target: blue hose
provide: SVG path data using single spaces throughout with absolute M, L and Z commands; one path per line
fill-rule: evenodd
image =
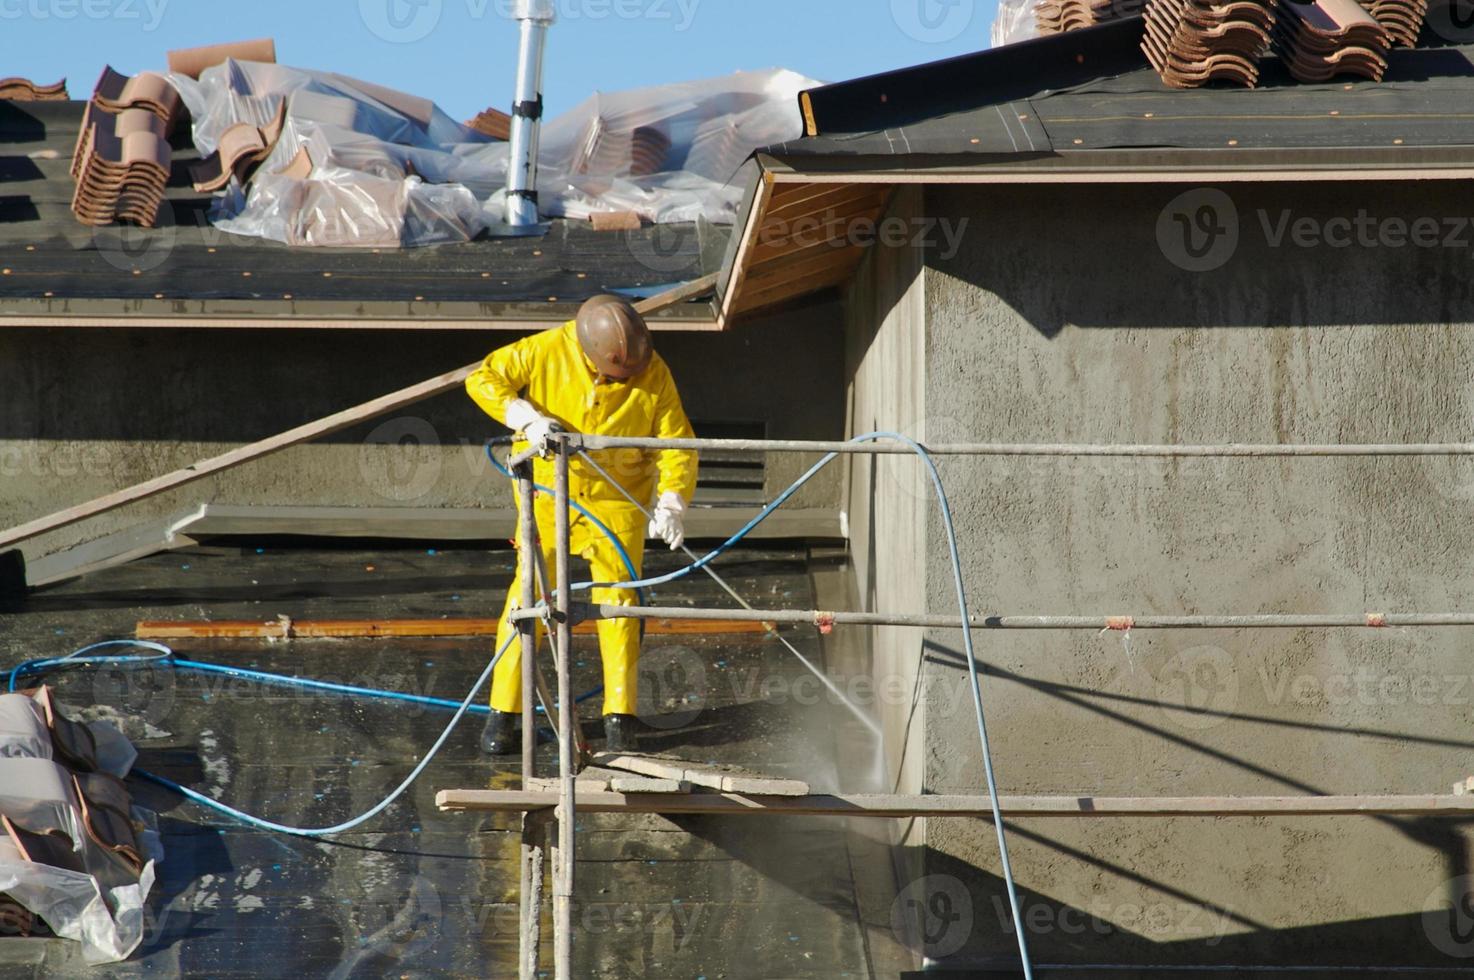
M 178 658 L 169 647 L 147 641 L 117 640 L 92 645 L 66 657 L 23 662 L 10 672 L 9 691 L 14 693 L 18 678 L 55 667 L 75 665 L 154 663 L 174 669 L 219 674 L 284 686 L 290 686 L 369 698 L 417 704 L 439 708 L 456 709 L 460 703 L 452 700 L 389 690 L 348 685 Z M 140 646 L 165 651 L 158 656 L 81 656 L 87 651 L 109 646 Z M 576 697 L 575 703 L 582 703 L 602 693 L 602 686 Z M 468 711 L 478 714 L 489 714 L 489 706 L 473 705 Z M 540 714 L 545 713 L 542 705 L 535 705 L 534 710 Z
M 294 836 L 317 837 L 341 833 L 361 825 L 386 809 L 418 778 L 445 743 L 512 642 L 514 633 L 492 658 L 434 745 L 404 781 L 387 797 L 363 815 L 332 827 L 317 829 L 294 828 L 257 818 L 160 776 L 137 770 L 140 776 L 179 793 L 189 799 L 257 827 Z M 1033 973 L 1006 838 L 981 691 L 980 673 L 970 628 L 961 628 L 990 803 L 1017 942 L 1026 980 L 1032 980 Z M 858 443 L 889 439 L 906 445 L 925 462 L 934 488 L 946 532 L 960 614 L 964 624 L 970 620 L 956 530 L 947 495 L 935 462 L 924 446 L 898 433 L 874 432 L 849 440 Z M 597 588 L 638 589 L 672 582 L 703 567 L 737 544 L 839 454 L 829 453 L 730 539 L 699 560 L 677 571 L 651 579 L 613 584 L 579 583 L 571 587 L 574 592 Z M 163 656 L 128 658 L 137 661 L 163 660 L 173 653 L 166 647 L 141 641 L 111 641 L 89 647 L 54 661 L 31 662 L 30 669 L 40 669 L 40 665 L 116 661 L 124 658 L 95 658 L 83 656 L 99 646 L 135 645 L 163 651 Z M 573 505 L 614 541 L 611 531 L 581 507 Z M 10 672 L 10 686 L 13 691 L 16 679 L 27 664 L 23 664 Z M 627 567 L 634 576 L 633 564 L 619 547 Z M 506 473 L 495 460 L 488 443 L 487 454 L 497 468 Z M 334 690 L 347 687 L 316 682 Z M 369 689 L 348 689 L 356 694 Z M 418 696 L 402 695 L 407 701 Z M 230 673 L 236 668 L 219 668 Z
M 613 545 L 631 577 L 637 578 L 639 573 L 618 536 L 591 512 L 576 501 L 570 499 L 569 503 L 571 507 L 591 522 Z M 487 442 L 485 446 L 486 455 L 491 463 L 505 478 L 512 479 L 512 473 L 500 464 L 494 453 L 492 442 Z M 536 492 L 554 497 L 556 491 L 534 482 L 533 486 Z M 647 605 L 643 589 L 636 588 L 640 605 Z

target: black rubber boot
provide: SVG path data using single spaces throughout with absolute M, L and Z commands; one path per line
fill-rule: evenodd
M 635 737 L 638 722 L 635 716 L 622 714 L 610 714 L 603 717 L 606 740 L 606 751 L 615 752 L 629 752 L 637 749 Z
M 480 746 L 483 754 L 495 757 L 506 757 L 521 754 L 521 738 L 514 738 L 516 715 L 492 709 L 486 721 L 481 737 Z

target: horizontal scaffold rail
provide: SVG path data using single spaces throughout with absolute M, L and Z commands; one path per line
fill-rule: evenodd
M 1372 815 L 1381 816 L 1474 815 L 1474 795 L 1384 795 L 1380 796 L 1175 797 L 1007 796 L 998 799 L 1004 817 L 1235 817 Z M 647 793 L 579 792 L 576 807 L 582 813 L 846 816 L 877 818 L 938 817 L 991 817 L 991 800 L 985 796 L 869 794 L 784 797 L 709 793 Z M 555 808 L 561 800 L 557 792 L 459 789 L 439 791 L 435 802 L 441 811 L 533 812 Z
M 1088 616 L 971 615 L 966 622 L 970 628 L 988 630 L 1069 630 L 1108 631 L 1202 629 L 1321 629 L 1415 627 L 1474 627 L 1474 613 L 1370 613 L 1344 614 L 1295 614 Z M 748 610 L 725 608 L 645 607 L 608 604 L 574 604 L 573 619 L 628 619 L 673 621 L 688 620 L 716 620 L 814 626 L 826 630 L 834 626 L 890 626 L 959 629 L 965 624 L 958 615 L 910 614 L 875 612 L 833 612 L 813 610 Z M 545 611 L 539 607 L 512 613 L 512 621 L 542 617 Z
M 1198 445 L 1138 444 L 924 443 L 925 450 L 932 455 L 1037 457 L 1042 456 L 1162 457 L 1169 458 L 1198 457 L 1372 457 L 1395 456 L 1474 456 L 1474 443 L 1340 444 L 1240 444 Z M 619 437 L 576 434 L 567 437 L 573 449 L 601 450 L 620 448 L 739 452 L 824 453 L 886 455 L 912 455 L 912 447 L 894 442 L 813 441 L 742 439 L 670 439 Z

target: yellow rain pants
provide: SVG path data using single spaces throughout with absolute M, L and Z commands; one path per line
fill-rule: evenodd
M 544 415 L 558 421 L 569 431 L 608 436 L 690 438 L 693 433 L 668 367 L 657 352 L 646 370 L 628 381 L 601 378 L 583 355 L 572 323 L 534 335 L 492 353 L 467 380 L 468 395 L 488 414 L 505 425 L 505 406 L 510 399 L 524 398 Z M 630 495 L 648 506 L 660 493 L 677 492 L 689 503 L 697 480 L 697 455 L 690 451 L 621 449 L 593 452 L 594 458 Z M 579 456 L 570 461 L 570 498 L 591 512 L 619 538 L 637 570 L 641 570 L 647 518 Z M 635 714 L 640 625 L 634 620 L 603 621 L 598 626 L 605 679 L 604 714 Z M 601 531 L 574 510 L 571 515 L 571 552 L 590 561 L 593 581 L 627 581 L 628 573 L 616 550 Z M 513 643 L 494 672 L 490 706 L 499 711 L 521 711 L 520 644 Z M 554 523 L 552 498 L 540 493 L 534 512 L 549 573 L 553 574 Z M 595 591 L 592 601 L 634 605 L 633 591 Z M 552 461 L 539 459 L 533 464 L 536 483 L 552 488 L 555 478 Z M 520 576 L 528 571 L 520 568 L 507 600 L 508 611 L 520 593 Z M 497 642 L 498 650 L 511 629 L 504 615 Z

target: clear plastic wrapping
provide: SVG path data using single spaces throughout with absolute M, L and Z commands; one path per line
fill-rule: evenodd
M 997 13 L 991 29 L 991 43 L 994 48 L 1036 37 L 1040 34 L 1035 9 L 1039 0 L 1000 0 Z
M 84 818 L 70 772 L 53 760 L 52 742 L 41 711 L 31 698 L 17 694 L 0 695 L 0 814 L 35 833 L 62 832 L 71 840 L 73 857 L 62 863 L 74 863 L 81 871 L 23 859 L 7 834 L 0 832 L 0 893 L 6 893 L 44 921 L 58 936 L 83 943 L 84 958 L 90 963 L 120 962 L 128 957 L 144 940 L 146 903 L 163 850 L 150 813 L 135 807 L 132 814 L 139 843 L 148 859 L 136 877 L 101 849 L 83 829 Z M 96 721 L 86 724 L 95 740 L 100 768 L 121 780 L 130 770 L 137 753 L 116 728 L 106 722 Z
M 499 228 L 509 148 L 458 123 L 427 100 L 340 75 L 273 64 L 228 61 L 205 71 L 199 80 L 171 75 L 194 119 L 194 140 L 201 154 L 213 153 L 227 127 L 239 123 L 264 126 L 287 99 L 287 123 L 281 140 L 245 190 L 233 186 L 212 209 L 212 221 L 226 231 L 302 246 L 393 247 L 463 242 Z M 540 207 L 546 216 L 586 217 L 596 211 L 634 211 L 653 223 L 706 220 L 730 224 L 744 189 L 732 180 L 753 149 L 801 135 L 797 92 L 818 83 L 788 71 L 770 70 L 594 97 L 544 125 L 539 156 Z M 306 179 L 279 173 L 305 148 L 314 166 Z

